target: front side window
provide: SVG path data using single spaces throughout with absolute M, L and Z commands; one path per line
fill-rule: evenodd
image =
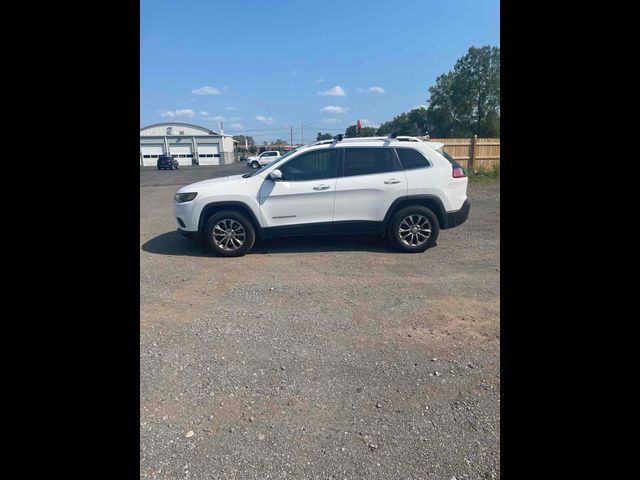
M 400 169 L 394 158 L 393 150 L 388 148 L 356 147 L 354 148 L 345 148 L 344 172 L 344 176 L 351 176 L 375 174 L 396 171 Z
M 332 178 L 336 176 L 336 153 L 335 149 L 326 149 L 307 153 L 291 160 L 279 168 L 283 175 L 283 179 L 287 181 L 307 181 Z
M 425 168 L 430 166 L 430 162 L 418 150 L 410 148 L 395 148 L 398 155 L 403 168 L 406 170 L 413 169 Z

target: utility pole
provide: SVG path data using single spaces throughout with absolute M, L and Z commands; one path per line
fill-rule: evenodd
M 293 148 L 293 128 L 291 124 L 290 129 L 290 137 L 291 139 L 290 143 Z
M 304 144 L 304 137 L 303 122 L 301 122 L 301 144 L 305 145 Z

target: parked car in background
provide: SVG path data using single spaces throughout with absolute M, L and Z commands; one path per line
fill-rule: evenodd
M 247 160 L 248 164 L 253 168 L 256 169 L 269 164 L 275 160 L 281 157 L 280 151 L 266 151 L 256 156 L 249 157 Z
M 160 156 L 157 162 L 157 166 L 158 170 L 164 169 L 175 170 L 179 169 L 179 162 L 174 157 L 170 156 Z
M 344 138 L 340 135 L 333 139 L 298 148 L 260 169 L 246 174 L 212 179 L 183 187 L 175 194 L 175 215 L 179 232 L 191 238 L 201 238 L 216 254 L 229 257 L 243 255 L 251 249 L 256 238 L 272 238 L 282 236 L 348 233 L 367 233 L 381 235 L 400 251 L 410 253 L 422 252 L 435 244 L 440 230 L 457 227 L 467 220 L 470 208 L 467 192 L 468 180 L 463 168 L 442 150 L 443 143 L 425 142 L 413 137 L 376 137 Z

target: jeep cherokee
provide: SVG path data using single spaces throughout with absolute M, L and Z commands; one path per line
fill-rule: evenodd
M 349 233 L 366 233 L 383 235 L 399 250 L 405 252 L 422 252 L 435 244 L 440 230 L 456 227 L 466 221 L 470 207 L 466 192 L 468 180 L 463 169 L 456 161 L 442 150 L 443 144 L 400 136 L 347 138 L 339 135 L 332 139 L 297 148 L 258 170 L 245 174 L 207 180 L 183 187 L 175 194 L 175 213 L 179 232 L 190 238 L 203 240 L 213 251 L 222 256 L 242 256 L 251 249 L 256 239 L 283 236 Z

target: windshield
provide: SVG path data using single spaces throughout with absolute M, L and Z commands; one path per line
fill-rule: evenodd
M 283 160 L 287 158 L 292 154 L 300 149 L 302 147 L 296 147 L 277 159 L 270 163 L 260 168 L 249 173 L 243 175 L 242 178 L 248 178 L 256 175 L 268 168 L 272 167 L 275 165 L 280 164 Z

